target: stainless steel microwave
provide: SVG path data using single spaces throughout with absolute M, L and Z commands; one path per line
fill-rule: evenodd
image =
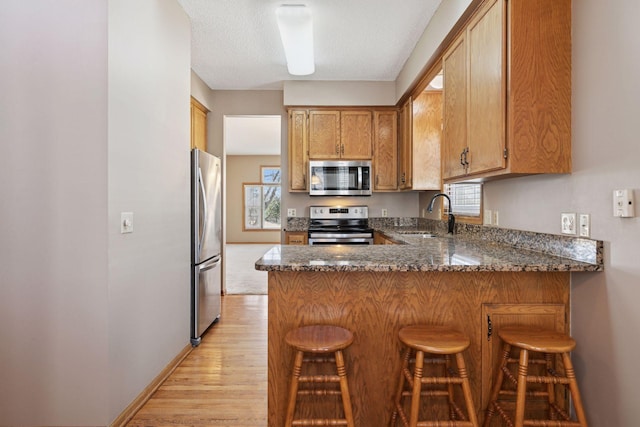
M 309 161 L 309 167 L 310 187 L 309 194 L 312 196 L 370 196 L 372 191 L 371 184 L 371 161 L 330 161 Z

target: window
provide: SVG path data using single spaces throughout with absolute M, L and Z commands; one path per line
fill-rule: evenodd
M 281 200 L 281 176 L 280 167 L 276 166 L 263 166 L 261 169 L 261 183 L 243 183 L 243 198 L 244 212 L 243 231 L 276 230 L 281 228 L 281 216 L 280 212 Z
M 452 213 L 456 215 L 471 217 L 480 217 L 481 210 L 482 190 L 482 184 L 474 183 L 466 183 L 462 184 L 444 184 L 444 192 L 450 197 L 452 205 Z

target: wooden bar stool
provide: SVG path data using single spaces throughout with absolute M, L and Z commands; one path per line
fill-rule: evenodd
M 441 326 L 414 325 L 402 328 L 399 332 L 399 339 L 406 347 L 403 359 L 403 364 L 395 401 L 395 409 L 392 415 L 390 426 L 395 427 L 398 416 L 404 427 L 436 427 L 440 426 L 457 427 L 478 427 L 478 422 L 472 398 L 470 385 L 462 352 L 468 348 L 470 344 L 469 338 L 460 332 Z M 449 420 L 443 421 L 418 421 L 420 410 L 420 396 L 441 397 L 447 398 L 449 409 Z M 444 364 L 445 374 L 441 376 L 423 377 L 424 363 Z M 454 400 L 454 385 L 461 385 L 463 397 L 467 412 L 467 417 Z M 406 416 L 402 404 L 403 397 L 411 397 L 410 417 Z M 451 365 L 451 355 L 456 355 L 457 375 Z M 410 372 L 409 365 L 414 354 L 415 359 L 414 373 Z M 427 359 L 423 358 L 425 353 L 444 356 Z M 429 390 L 422 391 L 422 384 L 431 386 Z M 410 390 L 405 390 L 405 382 L 409 384 Z M 446 389 L 437 385 L 447 385 Z
M 342 350 L 348 347 L 353 341 L 353 335 L 350 331 L 340 327 L 328 325 L 312 325 L 302 327 L 289 331 L 285 338 L 286 342 L 296 350 L 295 358 L 289 393 L 289 397 L 285 427 L 298 426 L 332 426 L 345 425 L 349 427 L 354 427 L 353 416 L 343 355 Z M 301 395 L 337 395 L 341 395 L 344 414 L 344 419 L 315 418 L 311 419 L 294 419 L 297 397 Z M 337 370 L 337 375 L 301 375 L 303 362 L 316 363 L 335 363 Z M 299 383 L 339 383 L 341 390 L 313 389 L 299 390 Z M 305 353 L 312 353 L 315 357 L 305 357 Z M 333 357 L 325 357 L 332 354 L 333 352 Z
M 503 342 L 503 355 L 500 367 L 497 372 L 483 426 L 488 427 L 496 411 L 508 425 L 518 427 L 529 426 L 588 427 L 575 375 L 569 353 L 576 347 L 576 342 L 568 335 L 553 331 L 526 327 L 506 327 L 497 332 Z M 525 419 L 525 402 L 528 397 L 546 398 L 547 420 Z M 567 411 L 556 402 L 556 384 L 569 389 L 574 405 L 577 421 L 572 421 Z M 527 372 L 531 365 L 542 365 L 546 372 L 541 375 L 533 375 Z M 560 355 L 564 369 L 564 376 L 554 366 L 554 355 Z M 547 386 L 539 390 L 527 390 L 527 384 L 542 384 Z M 515 396 L 515 413 L 512 419 L 504 407 L 513 405 Z M 516 376 L 509 369 L 509 364 L 518 364 Z M 516 349 L 520 350 L 519 359 L 512 358 L 511 352 Z M 542 353 L 544 358 L 531 358 L 530 352 Z

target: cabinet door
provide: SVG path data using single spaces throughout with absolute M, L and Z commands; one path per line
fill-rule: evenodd
M 336 159 L 340 158 L 341 147 L 340 146 L 340 111 L 311 110 L 309 113 L 309 159 Z
M 196 148 L 206 152 L 207 144 L 207 109 L 192 97 L 190 110 L 191 112 L 191 149 Z
M 412 107 L 412 174 L 412 190 L 439 190 L 441 186 L 441 150 L 442 128 L 442 91 L 429 91 L 423 92 L 413 100 Z
M 289 191 L 307 191 L 307 182 L 306 178 L 308 165 L 307 116 L 307 110 L 290 110 L 289 115 L 288 131 L 289 149 L 288 153 L 289 169 Z
M 468 118 L 467 145 L 469 149 L 468 160 L 469 164 L 468 173 L 478 173 L 501 169 L 506 166 L 505 153 L 506 146 L 505 133 L 506 98 L 505 57 L 505 25 L 506 8 L 504 0 L 494 0 L 486 6 L 470 24 L 467 31 L 468 61 Z
M 412 100 L 410 97 L 401 108 L 400 115 L 400 137 L 399 160 L 399 167 L 400 167 L 398 179 L 400 190 L 412 189 L 412 104 Z
M 285 244 L 290 245 L 304 245 L 308 244 L 308 237 L 307 233 L 303 232 L 286 232 L 285 235 Z
M 372 115 L 370 111 L 342 111 L 340 119 L 340 156 L 344 159 L 371 160 L 372 156 Z
M 443 58 L 443 70 L 444 92 L 443 110 L 442 169 L 443 178 L 451 178 L 464 175 L 466 171 L 464 152 L 467 147 L 467 105 L 466 50 L 465 35 L 462 34 L 445 54 Z
M 398 151 L 397 136 L 398 135 L 397 128 L 398 116 L 396 111 L 374 111 L 374 151 L 373 159 L 374 183 L 373 191 L 390 191 L 397 190 L 397 172 L 398 160 L 397 155 Z
M 489 401 L 493 379 L 498 368 L 501 357 L 501 349 L 502 343 L 499 337 L 498 333 L 502 327 L 515 325 L 536 326 L 561 332 L 566 333 L 568 328 L 568 323 L 565 316 L 565 306 L 561 304 L 482 304 L 482 317 L 485 327 L 481 338 L 482 346 L 482 368 L 480 374 L 482 378 L 482 400 L 479 408 L 486 408 Z M 493 417 L 498 420 L 501 417 Z

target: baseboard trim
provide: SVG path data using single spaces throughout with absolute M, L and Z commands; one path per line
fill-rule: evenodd
M 151 397 L 154 393 L 173 372 L 185 358 L 189 355 L 193 348 L 189 343 L 154 379 L 128 406 L 110 425 L 109 427 L 124 427 L 127 423 L 131 421 L 136 414 Z

